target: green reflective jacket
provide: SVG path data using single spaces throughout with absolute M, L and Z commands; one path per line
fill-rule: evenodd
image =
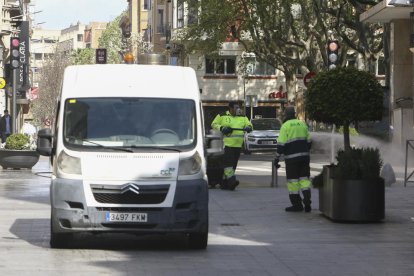
M 277 142 L 277 152 L 285 155 L 285 160 L 288 161 L 300 160 L 305 158 L 309 158 L 309 152 L 311 145 L 311 137 L 307 125 L 303 121 L 296 119 L 292 119 L 285 122 L 282 126 L 280 130 L 279 135 Z
M 252 129 L 252 124 L 246 116 L 232 116 L 228 110 L 226 113 L 221 115 L 219 114 L 216 116 L 211 125 L 213 129 L 220 131 L 222 127 L 228 127 L 238 129 L 243 129 L 249 125 Z M 224 145 L 227 147 L 237 147 L 241 148 L 243 144 L 244 140 L 244 130 L 234 130 L 229 134 L 224 136 Z

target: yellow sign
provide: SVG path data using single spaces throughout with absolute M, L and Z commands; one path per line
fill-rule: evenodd
M 0 77 L 0 89 L 3 89 L 6 85 L 6 80 L 4 78 Z

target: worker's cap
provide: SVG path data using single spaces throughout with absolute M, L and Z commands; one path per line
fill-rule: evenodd
M 235 106 L 236 105 L 240 107 L 242 104 L 239 102 L 231 101 L 231 103 L 230 101 L 228 105 L 230 108 L 234 108 Z
M 284 112 L 284 115 L 286 119 L 291 119 L 295 118 L 295 110 L 293 106 L 290 106 L 286 107 L 286 108 Z

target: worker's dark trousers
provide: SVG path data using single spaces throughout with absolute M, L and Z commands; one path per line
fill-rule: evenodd
M 301 190 L 304 197 L 303 202 L 305 205 L 305 211 L 310 213 L 311 209 L 311 193 L 310 186 L 311 188 L 310 174 L 309 157 L 294 161 L 289 160 L 285 160 L 286 168 L 287 185 L 289 192 L 289 197 L 293 207 L 286 208 L 286 211 L 299 211 L 303 210 L 302 201 L 300 194 Z
M 225 147 L 224 150 L 223 162 L 224 168 L 224 186 L 229 186 L 230 188 L 234 186 L 236 182 L 235 171 L 236 170 L 241 151 L 241 148 L 231 147 Z

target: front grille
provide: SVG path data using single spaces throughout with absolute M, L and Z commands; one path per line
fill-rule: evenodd
M 96 201 L 100 203 L 113 204 L 157 204 L 162 203 L 165 199 L 167 195 L 169 189 L 169 185 L 141 185 L 130 183 L 123 185 L 103 185 L 95 184 L 91 185 L 93 195 Z

